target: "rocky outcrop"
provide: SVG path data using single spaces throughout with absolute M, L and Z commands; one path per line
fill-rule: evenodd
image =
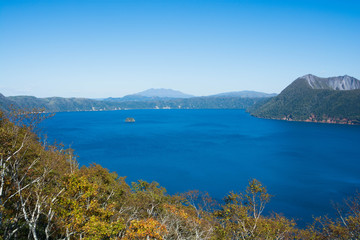
M 131 117 L 129 117 L 125 119 L 125 122 L 128 123 L 134 123 L 135 121 L 135 119 Z
M 312 89 L 320 89 L 341 90 L 349 90 L 360 89 L 360 81 L 357 79 L 353 77 L 347 76 L 349 75 L 340 76 L 336 77 L 322 78 L 309 74 L 299 78 L 305 79 L 309 85 Z
M 289 115 L 279 119 L 277 118 L 273 118 L 275 119 L 289 121 L 311 122 L 318 123 L 323 123 L 342 124 L 355 125 L 359 125 L 360 123 L 359 121 L 353 120 L 346 118 L 340 118 L 330 117 L 326 116 L 318 117 L 313 114 L 311 114 L 308 119 L 302 120 L 295 119 L 290 115 Z

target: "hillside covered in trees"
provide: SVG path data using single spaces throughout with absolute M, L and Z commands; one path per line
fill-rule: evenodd
M 7 112 L 13 109 L 42 109 L 47 112 L 85 111 L 117 110 L 124 109 L 246 109 L 251 106 L 266 99 L 262 97 L 255 97 L 251 98 L 247 97 L 218 96 L 206 97 L 178 98 L 169 98 L 167 99 L 155 98 L 144 100 L 130 100 L 126 98 L 120 101 L 113 99 L 98 100 L 83 98 L 63 98 L 59 97 L 43 98 L 38 98 L 31 96 L 16 96 L 6 97 L 0 94 L 0 110 Z
M 296 121 L 319 122 L 329 123 L 360 124 L 360 81 L 354 78 L 347 76 L 328 78 L 320 78 L 313 75 L 307 75 L 297 79 L 287 87 L 277 96 L 262 102 L 256 104 L 250 108 L 250 113 L 256 117 Z
M 36 136 L 36 126 L 46 115 L 42 114 L 18 112 L 10 114 L 0 113 L 0 239 L 203 239 L 354 239 L 360 237 L 360 195 L 346 202 L 346 207 L 339 212 L 341 218 L 333 220 L 326 217 L 317 219 L 305 229 L 299 229 L 294 221 L 275 213 L 269 217 L 262 214 L 271 197 L 266 188 L 257 180 L 251 180 L 243 192 L 230 192 L 221 203 L 215 202 L 208 194 L 195 191 L 174 195 L 167 194 L 165 189 L 155 182 L 149 183 L 141 180 L 128 184 L 125 177 L 121 177 L 96 164 L 80 168 L 72 151 L 61 145 L 47 145 Z

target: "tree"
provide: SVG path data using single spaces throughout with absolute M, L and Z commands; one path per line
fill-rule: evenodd
M 263 217 L 262 214 L 265 208 L 266 204 L 270 201 L 271 195 L 267 193 L 266 189 L 257 179 L 252 179 L 246 189 L 245 193 L 237 193 L 231 192 L 225 199 L 225 205 L 222 206 L 220 210 L 215 212 L 215 216 L 220 220 L 216 230 L 217 237 L 223 239 L 282 239 L 286 238 L 293 233 L 294 222 L 278 215 L 274 217 L 270 218 Z
M 55 146 L 42 146 L 34 132 L 38 123 L 48 116 L 48 115 L 37 112 L 28 113 L 19 111 L 11 113 L 7 116 L 0 112 L 0 217 L 0 231 L 4 239 L 9 239 L 13 237 L 18 238 L 28 230 L 28 235 L 34 239 L 38 239 L 38 231 L 41 227 L 47 225 L 43 222 L 51 222 L 44 220 L 53 215 L 50 204 L 55 203 L 57 196 L 63 191 L 55 187 L 59 175 L 65 172 L 69 169 L 67 151 L 60 150 Z
M 343 204 L 334 204 L 334 207 L 338 214 L 338 218 L 334 219 L 327 217 L 327 216 L 315 218 L 314 223 L 305 230 L 301 231 L 301 237 L 311 239 L 360 239 L 360 193 L 357 192 L 354 196 L 344 200 Z
M 116 217 L 117 213 L 116 209 L 114 207 L 115 203 L 111 201 L 105 204 L 99 197 L 99 185 L 89 182 L 87 178 L 78 172 L 65 176 L 63 184 L 65 188 L 64 194 L 61 195 L 56 209 L 58 220 L 63 231 L 62 233 L 66 239 L 101 239 L 113 237 L 116 237 L 119 233 L 125 227 L 121 218 Z

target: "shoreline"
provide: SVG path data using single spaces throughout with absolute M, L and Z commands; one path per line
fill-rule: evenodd
M 354 120 L 344 119 L 334 120 L 330 118 L 325 120 L 308 119 L 304 120 L 299 120 L 288 118 L 272 118 L 260 117 L 252 115 L 250 115 L 257 118 L 266 119 L 277 120 L 281 121 L 296 122 L 303 122 L 312 123 L 331 124 L 348 125 L 359 126 L 360 124 L 360 123 L 356 123 L 352 121 Z

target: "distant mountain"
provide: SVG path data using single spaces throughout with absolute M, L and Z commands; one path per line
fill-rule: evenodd
M 360 124 L 360 81 L 352 77 L 346 75 L 337 77 L 323 78 L 317 77 L 313 75 L 306 75 L 297 79 L 287 87 L 277 96 L 262 103 L 259 103 L 250 108 L 251 114 L 258 117 L 277 119 L 300 121 L 336 123 L 353 124 Z
M 37 110 L 43 109 L 49 112 L 77 111 L 109 110 L 114 110 L 119 107 L 115 104 L 108 102 L 99 101 L 91 99 L 81 98 L 63 98 L 59 97 L 43 98 L 38 98 L 31 96 L 16 96 L 4 97 L 2 94 L 0 97 L 0 109 L 4 111 L 9 111 L 12 105 L 15 108 L 21 108 L 26 110 L 39 109 Z
M 162 88 L 158 89 L 151 88 L 151 89 L 146 90 L 141 92 L 129 95 L 127 95 L 121 98 L 107 98 L 102 100 L 107 101 L 116 102 L 133 101 L 149 101 L 166 100 L 180 98 L 190 98 L 195 96 L 187 94 L 186 94 L 176 90 Z
M 214 95 L 211 95 L 211 97 L 234 97 L 251 98 L 264 98 L 273 97 L 277 95 L 278 94 L 272 93 L 270 94 L 261 92 L 251 91 L 237 91 L 235 92 L 227 92 Z
M 48 112 L 80 111 L 94 111 L 109 110 L 132 109 L 246 109 L 257 103 L 265 101 L 265 98 L 226 97 L 204 97 L 182 98 L 153 98 L 143 97 L 147 100 L 130 100 L 112 101 L 108 99 L 104 100 L 100 100 L 80 98 L 62 98 L 58 97 L 46 98 L 38 98 L 31 96 L 21 96 L 5 97 L 0 94 L 0 109 L 7 112 L 10 108 L 10 105 L 27 110 L 38 109 L 43 109 Z
M 152 89 L 154 88 L 141 92 L 135 94 L 127 95 L 121 98 L 107 98 L 101 100 L 114 102 L 135 101 L 159 101 L 164 100 L 179 99 L 194 98 L 194 96 L 170 89 Z M 272 97 L 278 95 L 274 93 L 271 94 L 253 91 L 238 91 L 236 92 L 232 92 L 220 93 L 215 95 L 205 96 L 203 97 L 214 97 L 218 98 L 219 97 L 224 98 L 228 97 L 233 98 L 267 98 Z
M 186 94 L 176 90 L 160 88 L 161 89 L 156 89 L 152 88 L 147 90 L 134 94 L 135 95 L 147 97 L 151 97 L 168 98 L 186 98 L 195 97 L 192 95 Z

